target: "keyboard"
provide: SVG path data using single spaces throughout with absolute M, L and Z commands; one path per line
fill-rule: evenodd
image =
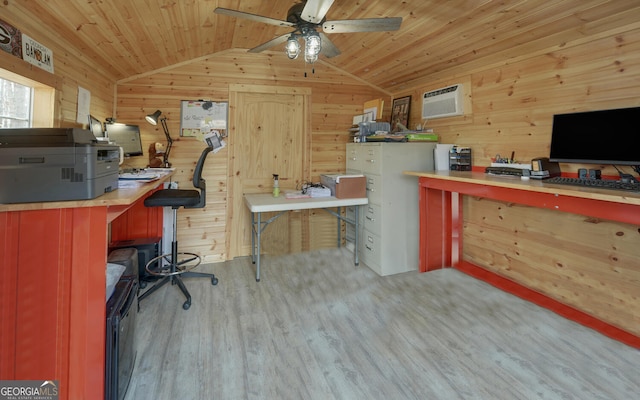
M 495 167 L 489 166 L 491 167 L 486 167 L 485 172 L 486 173 L 492 175 L 500 175 L 515 176 L 519 176 L 519 177 L 523 175 L 524 171 L 523 169 L 511 167 Z
M 542 181 L 545 183 L 567 185 L 586 187 L 606 189 L 617 190 L 640 192 L 640 182 L 623 182 L 618 180 L 598 179 L 587 179 L 564 177 L 554 177 Z

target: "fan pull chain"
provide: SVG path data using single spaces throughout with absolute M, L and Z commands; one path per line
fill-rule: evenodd
M 305 78 L 308 77 L 306 69 L 306 64 L 305 62 L 305 67 L 304 76 Z M 312 74 L 315 74 L 315 68 L 313 64 L 312 65 Z

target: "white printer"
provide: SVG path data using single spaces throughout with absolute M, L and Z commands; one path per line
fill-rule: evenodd
M 92 199 L 118 188 L 119 147 L 102 142 L 98 142 L 90 131 L 76 128 L 23 128 L 21 129 L 0 129 L 0 203 L 17 203 Z

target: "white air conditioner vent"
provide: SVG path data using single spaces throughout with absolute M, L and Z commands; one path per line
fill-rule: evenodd
M 422 120 L 452 116 L 463 115 L 463 84 L 457 84 L 451 86 L 423 93 L 422 116 Z

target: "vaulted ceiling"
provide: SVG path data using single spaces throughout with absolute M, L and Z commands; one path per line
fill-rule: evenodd
M 320 57 L 320 61 L 362 79 L 384 90 L 392 90 L 399 85 L 422 77 L 456 73 L 480 65 L 489 65 L 556 47 L 603 31 L 614 30 L 619 20 L 633 18 L 640 21 L 640 1 L 626 0 L 513 0 L 336 0 L 326 14 L 328 20 L 395 17 L 403 18 L 400 30 L 392 32 L 333 33 L 327 35 L 343 54 L 332 58 Z M 34 23 L 29 32 L 36 37 L 56 35 L 56 39 L 68 42 L 83 54 L 101 64 L 116 81 L 234 48 L 250 49 L 287 32 L 291 29 L 213 13 L 216 7 L 228 8 L 281 20 L 286 20 L 288 10 L 297 0 L 89 0 L 5 0 L 4 7 L 10 6 L 33 16 Z M 268 50 L 276 56 L 285 57 L 282 44 Z M 290 61 L 302 64 L 302 59 Z

